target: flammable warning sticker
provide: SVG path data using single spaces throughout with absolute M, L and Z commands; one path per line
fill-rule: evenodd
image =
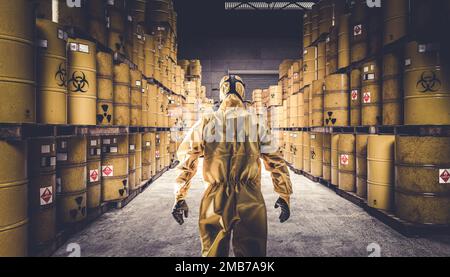
M 363 101 L 366 105 L 367 104 L 371 103 L 371 92 L 365 92 L 363 96 Z
M 53 202 L 53 187 L 51 186 L 48 187 L 40 188 L 40 205 L 42 206 L 50 204 Z
M 106 177 L 110 177 L 114 176 L 114 169 L 112 165 L 107 165 L 109 166 L 102 166 L 102 176 Z
M 450 184 L 450 169 L 440 169 L 439 172 L 439 183 L 442 184 Z
M 349 165 L 349 155 L 343 154 L 340 157 L 340 161 L 341 165 Z
M 98 169 L 94 169 L 89 171 L 89 175 L 90 181 L 91 183 L 96 182 L 99 180 L 99 171 Z

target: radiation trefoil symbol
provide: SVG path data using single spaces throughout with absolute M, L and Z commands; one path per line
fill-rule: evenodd
M 326 120 L 326 124 L 329 125 L 330 125 L 330 123 L 333 125 L 335 125 L 337 121 L 337 119 L 335 118 L 333 118 L 333 112 L 328 112 L 327 115 L 328 113 L 328 118 Z
M 79 208 L 70 210 L 70 216 L 72 219 L 76 219 L 79 213 L 84 217 L 86 213 L 86 207 L 82 207 L 82 205 L 84 197 L 82 196 L 75 198 L 75 201 Z
M 68 82 L 69 85 L 70 83 L 70 91 L 73 92 L 79 92 L 86 93 L 89 88 L 89 83 L 84 72 L 74 71 L 71 78 Z
M 103 113 L 97 115 L 97 122 L 100 124 L 104 123 L 105 119 L 107 122 L 107 123 L 111 123 L 112 119 L 112 115 L 110 114 L 109 113 L 109 106 L 107 105 L 102 105 L 101 108 Z

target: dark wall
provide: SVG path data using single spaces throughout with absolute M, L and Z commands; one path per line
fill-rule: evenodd
M 207 88 L 207 97 L 218 99 L 218 84 L 221 78 L 230 70 L 269 70 L 276 71 L 281 61 L 287 58 L 299 58 L 301 49 L 301 23 L 302 13 L 297 11 L 225 11 L 224 6 L 224 1 L 214 0 L 176 0 L 175 4 L 178 13 L 179 53 L 179 59 L 200 59 L 203 67 L 203 83 Z M 247 86 L 247 98 L 250 99 L 252 90 L 256 88 L 264 88 L 278 83 L 278 74 L 272 75 L 241 75 Z

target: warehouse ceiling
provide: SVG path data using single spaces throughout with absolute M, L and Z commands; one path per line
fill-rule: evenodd
M 268 5 L 277 8 L 265 9 L 262 5 L 258 5 L 259 9 L 236 9 L 237 6 L 244 7 L 251 7 L 246 4 L 241 2 L 261 2 L 263 1 L 236 1 L 214 0 L 175 0 L 175 8 L 178 14 L 178 18 L 179 38 L 181 43 L 186 38 L 209 36 L 212 37 L 256 37 L 260 36 L 269 37 L 300 37 L 302 26 L 302 22 L 303 8 L 298 8 L 296 2 L 308 8 L 312 1 L 270 1 Z M 226 9 L 226 4 L 231 2 L 240 2 L 233 5 L 234 9 Z

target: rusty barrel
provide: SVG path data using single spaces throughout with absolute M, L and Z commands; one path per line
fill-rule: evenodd
M 389 125 L 396 126 L 403 125 L 403 117 L 402 94 L 402 79 L 403 77 L 401 73 L 401 58 L 400 53 L 386 53 L 383 58 L 383 63 L 382 96 L 383 102 L 382 113 L 383 125 Z
M 394 154 L 395 136 L 382 135 L 384 136 L 372 136 L 368 138 L 367 153 L 367 181 L 368 189 L 367 187 L 368 205 L 371 207 L 383 210 L 390 211 L 394 208 L 394 189 L 395 185 L 394 158 Z
M 68 123 L 74 125 L 96 125 L 97 90 L 96 61 L 96 56 L 97 52 L 95 43 L 87 40 L 70 38 L 68 42 L 68 76 L 67 87 L 69 96 L 68 99 Z
M 101 203 L 101 156 L 102 152 L 101 143 L 101 136 L 88 136 L 87 159 L 87 205 L 88 211 L 95 209 L 99 207 Z
M 348 126 L 349 120 L 349 93 L 348 89 L 349 87 L 347 74 L 334 74 L 326 77 L 325 82 L 324 110 L 324 120 L 325 126 Z
M 322 177 L 323 173 L 323 134 L 321 133 L 311 133 L 310 136 L 310 142 L 311 167 L 311 174 L 316 177 Z
M 361 126 L 361 92 L 362 86 L 361 77 L 361 73 L 360 69 L 352 69 L 350 77 L 350 101 L 351 99 L 350 106 L 350 125 L 353 126 Z
M 143 103 L 142 82 L 143 77 L 141 72 L 137 70 L 130 70 L 131 86 L 131 93 L 130 118 L 131 116 L 130 123 L 131 126 L 142 126 L 142 107 Z
M 37 63 L 38 67 L 37 74 L 37 122 L 49 124 L 67 124 L 67 75 L 66 34 L 61 26 L 49 20 L 43 19 L 37 19 L 36 22 L 38 51 L 37 52 Z
M 87 138 L 84 136 L 74 136 L 70 137 L 57 138 L 57 174 L 56 178 L 57 208 L 57 214 L 58 224 L 62 226 L 79 222 L 85 220 L 87 216 Z
M 113 59 L 112 54 L 105 52 L 99 51 L 96 56 L 97 64 L 97 85 L 98 89 L 97 96 L 97 125 L 105 126 L 109 126 L 113 125 L 114 119 L 113 94 L 114 91 L 113 86 Z
M 433 225 L 450 225 L 450 165 L 449 161 L 450 149 L 450 137 L 429 137 L 407 136 L 397 136 L 395 150 L 396 185 L 395 200 L 395 210 L 398 217 L 411 223 Z
M 339 134 L 338 151 L 339 164 L 338 169 L 339 189 L 349 192 L 353 192 L 356 190 L 355 169 L 356 164 L 355 159 L 355 135 L 351 134 Z
M 417 42 L 411 42 L 406 45 L 405 60 L 404 83 L 404 115 L 405 125 L 449 125 L 450 123 L 450 89 L 450 75 L 448 58 L 448 54 L 441 44 L 421 44 Z
M 130 69 L 128 65 L 124 63 L 120 63 L 122 64 L 114 65 L 114 81 L 113 85 L 114 111 L 114 125 L 123 126 L 130 126 L 130 105 L 131 101 L 130 86 Z
M 381 71 L 380 64 L 377 60 L 373 60 L 368 62 L 363 65 L 362 70 L 362 78 L 361 101 L 361 124 L 364 126 L 377 126 L 382 124 L 382 103 L 381 96 L 382 98 L 381 83 Z
M 113 136 L 104 136 L 102 139 L 102 201 L 105 202 L 118 201 L 126 198 L 129 194 L 128 170 L 129 148 L 129 140 L 128 135 L 117 135 Z
M 323 146 L 322 144 L 323 150 L 323 172 L 322 176 L 325 181 L 331 182 L 331 145 L 332 135 L 330 134 L 323 134 Z

